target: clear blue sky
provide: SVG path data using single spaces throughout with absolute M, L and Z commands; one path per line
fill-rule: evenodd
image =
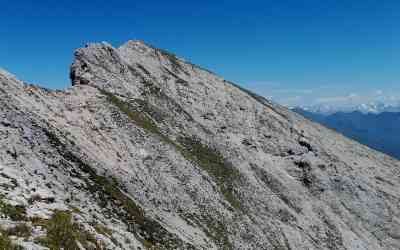
M 307 102 L 344 96 L 391 95 L 400 95 L 400 1 L 392 0 L 330 0 L 220 1 L 211 0 L 195 1 L 89 1 L 58 0 L 26 1 L 2 1 L 0 13 L 0 67 L 10 71 L 23 80 L 52 88 L 64 88 L 69 86 L 68 72 L 74 50 L 88 42 L 107 41 L 116 46 L 130 39 L 139 39 L 173 52 L 180 56 L 214 71 L 228 79 L 237 82 L 266 96 L 270 96 L 282 102 Z

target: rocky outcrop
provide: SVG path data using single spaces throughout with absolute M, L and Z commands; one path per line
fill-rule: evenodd
M 139 41 L 129 41 L 118 49 L 106 43 L 92 44 L 76 51 L 71 71 L 72 87 L 65 91 L 54 91 L 22 83 L 7 72 L 0 71 L 0 189 L 1 241 L 33 249 L 71 247 L 66 249 L 313 249 L 400 249 L 400 162 L 363 146 L 217 76 L 170 53 L 147 45 Z

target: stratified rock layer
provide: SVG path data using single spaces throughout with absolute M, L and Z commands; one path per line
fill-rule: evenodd
M 89 45 L 75 52 L 75 60 L 71 68 L 72 87 L 65 91 L 51 91 L 35 86 L 24 84 L 8 73 L 0 71 L 0 205 L 2 234 L 16 244 L 32 249 L 63 247 L 65 243 L 88 249 L 181 249 L 400 249 L 400 163 L 394 159 L 365 147 L 223 79 L 210 72 L 176 57 L 172 54 L 137 41 L 130 41 L 117 49 L 105 43 Z M 56 238 L 52 224 L 62 219 L 73 229 L 67 240 Z M 19 225 L 30 227 L 27 234 L 14 237 L 12 229 Z

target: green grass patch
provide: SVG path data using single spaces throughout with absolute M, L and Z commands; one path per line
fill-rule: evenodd
M 20 250 L 24 249 L 24 248 L 13 243 L 10 237 L 10 236 L 14 236 L 18 237 L 27 238 L 31 235 L 31 227 L 25 224 L 24 222 L 13 227 L 11 227 L 5 230 L 0 228 L 0 249 L 3 250 Z
M 220 152 L 206 145 L 202 144 L 200 140 L 193 137 L 182 137 L 178 140 L 183 146 L 184 150 L 184 154 L 191 159 L 194 159 L 202 169 L 206 171 L 214 180 L 220 189 L 221 192 L 225 198 L 231 205 L 233 207 L 237 209 L 241 209 L 241 205 L 239 201 L 234 193 L 234 187 L 235 183 L 239 180 L 240 176 L 240 172 L 229 163 L 225 161 L 225 160 Z
M 143 210 L 131 199 L 124 194 L 120 189 L 118 183 L 114 180 L 110 180 L 104 176 L 100 176 L 96 174 L 90 169 L 86 168 L 84 171 L 90 174 L 90 179 L 94 182 L 89 185 L 89 192 L 96 193 L 101 196 L 99 198 L 104 201 L 104 204 L 100 204 L 101 206 L 106 207 L 109 200 L 110 201 L 120 205 L 118 206 L 123 208 L 123 211 L 127 212 L 130 216 L 129 220 L 133 221 L 139 224 L 144 224 L 146 220 Z M 114 211 L 123 216 L 122 212 Z
M 108 101 L 119 109 L 123 113 L 128 116 L 129 119 L 138 126 L 142 128 L 147 132 L 159 136 L 160 139 L 168 144 L 173 144 L 171 145 L 177 146 L 177 144 L 168 137 L 162 134 L 158 126 L 153 120 L 151 114 L 154 114 L 149 111 L 149 105 L 145 105 L 144 101 L 135 100 L 135 102 L 143 108 L 144 108 L 143 112 L 136 110 L 133 106 L 114 95 L 104 90 L 99 91 L 106 96 Z M 146 114 L 151 113 L 148 115 Z
M 214 220 L 208 220 L 207 222 L 206 220 L 207 229 L 209 230 L 205 230 L 206 235 L 215 241 L 220 248 L 223 249 L 227 250 L 234 249 L 233 246 L 229 240 L 227 231 L 226 226 L 221 223 L 221 222 Z
M 95 229 L 97 233 L 107 236 L 112 236 L 113 232 L 112 230 L 100 224 L 96 223 L 94 226 Z
M 130 198 L 123 193 L 119 185 L 115 180 L 111 180 L 103 176 L 100 176 L 94 173 L 94 171 L 86 168 L 86 172 L 90 174 L 90 178 L 93 183 L 89 185 L 89 192 L 96 193 L 100 196 L 99 200 L 107 201 L 103 205 L 105 209 L 109 201 L 113 204 L 113 214 L 117 215 L 123 221 L 128 224 L 128 230 L 136 235 L 147 249 L 155 249 L 159 246 L 168 249 L 180 248 L 184 243 L 174 235 L 170 233 L 165 229 L 156 221 L 146 216 L 144 210 L 140 207 Z M 97 227 L 96 230 L 99 230 L 111 236 L 112 232 L 106 228 Z
M 15 245 L 11 240 L 8 235 L 1 231 L 0 232 L 0 249 L 9 250 L 22 250 L 24 249 L 20 246 Z
M 115 95 L 108 92 L 100 89 L 100 92 L 106 96 L 108 101 L 114 105 L 119 108 L 120 111 L 128 116 L 130 120 L 134 121 L 134 123 L 148 131 L 152 133 L 159 134 L 160 134 L 159 130 L 157 126 L 146 114 L 133 109 L 131 105 L 126 102 L 123 101 Z
M 27 238 L 31 236 L 32 229 L 31 226 L 30 226 L 25 223 L 20 223 L 13 227 L 11 227 L 4 231 L 7 235 L 11 236 L 15 236 L 25 238 Z
M 153 119 L 158 122 L 162 122 L 165 120 L 166 116 L 164 112 L 156 107 L 152 105 L 148 102 L 141 99 L 134 99 L 133 102 L 137 105 L 139 110 L 147 114 Z
M 228 236 L 229 234 L 226 227 L 226 224 L 218 220 L 213 219 L 213 218 L 206 214 L 199 215 L 190 213 L 180 214 L 189 224 L 195 223 L 198 227 L 202 228 L 207 237 L 211 239 L 215 242 L 219 249 L 234 249 L 230 241 Z
M 18 205 L 17 206 L 11 205 L 3 201 L 4 197 L 2 196 L 0 196 L 0 214 L 2 214 L 14 221 L 19 221 L 26 220 L 26 209 L 24 206 Z
M 53 250 L 64 249 L 79 249 L 78 242 L 86 249 L 100 249 L 100 247 L 93 236 L 89 233 L 85 231 L 81 228 L 79 224 L 73 223 L 72 219 L 72 215 L 68 212 L 56 211 L 53 215 L 49 220 L 40 220 L 40 224 L 38 221 L 36 223 L 44 227 L 47 231 L 47 236 L 37 239 L 36 242 Z

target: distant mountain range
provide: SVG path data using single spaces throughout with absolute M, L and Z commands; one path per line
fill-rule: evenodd
M 369 107 L 373 112 L 366 112 L 368 105 L 359 106 L 366 109 L 349 112 L 345 112 L 325 113 L 320 110 L 311 111 L 300 108 L 291 109 L 307 118 L 339 132 L 348 137 L 377 150 L 383 152 L 396 158 L 400 159 L 400 135 L 399 131 L 400 125 L 400 112 L 388 112 L 389 110 L 396 110 L 394 106 L 370 106 Z M 380 112 L 382 110 L 388 110 L 388 111 Z
M 374 114 L 378 114 L 386 112 L 400 112 L 400 102 L 390 103 L 386 103 L 378 101 L 374 102 L 358 104 L 341 106 L 330 104 L 325 103 L 316 105 L 304 106 L 297 107 L 291 109 L 299 109 L 310 112 L 319 114 L 328 115 L 340 112 L 350 113 L 351 112 L 359 112 L 364 114 L 368 114 L 370 113 Z

